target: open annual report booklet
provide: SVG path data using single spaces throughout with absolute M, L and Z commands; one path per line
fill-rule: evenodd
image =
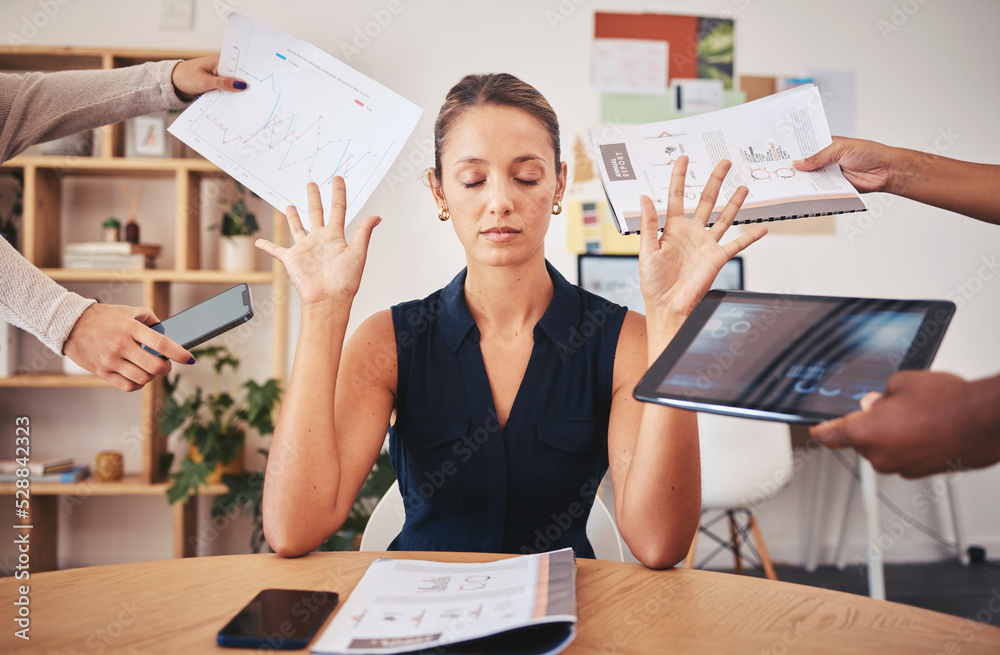
M 722 159 L 729 159 L 733 165 L 723 183 L 710 223 L 714 222 L 739 186 L 747 186 L 750 192 L 736 218 L 735 224 L 864 211 L 868 208 L 835 163 L 808 173 L 795 168 L 791 162 L 813 155 L 832 142 L 819 91 L 811 83 L 731 108 L 685 118 L 633 126 L 590 130 L 601 179 L 620 234 L 639 233 L 641 215 L 640 195 L 650 196 L 657 210 L 661 230 L 665 221 L 670 177 L 675 161 L 685 154 L 689 159 L 685 188 L 685 212 L 691 217 L 713 169 Z
M 576 564 L 571 548 L 551 552 L 517 557 L 486 563 L 458 563 L 380 558 L 373 562 L 340 610 L 312 647 L 312 653 L 345 654 L 380 654 L 411 653 L 426 650 L 435 653 L 487 653 L 530 654 L 559 653 L 575 636 L 577 618 L 576 597 Z

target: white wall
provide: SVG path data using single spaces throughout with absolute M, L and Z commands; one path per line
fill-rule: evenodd
M 508 71 L 530 82 L 549 98 L 564 125 L 597 125 L 598 97 L 589 86 L 589 53 L 595 9 L 732 16 L 736 20 L 738 73 L 796 76 L 812 69 L 857 71 L 858 136 L 975 161 L 1000 162 L 1000 134 L 995 121 L 1000 98 L 996 68 L 1000 50 L 993 31 L 1000 22 L 1000 5 L 992 1 L 852 0 L 831 4 L 773 0 L 652 1 L 520 0 L 490 3 L 398 0 L 402 8 L 349 63 L 425 108 L 425 113 L 394 170 L 404 181 L 377 189 L 365 210 L 382 215 L 351 325 L 397 301 L 421 297 L 445 284 L 465 263 L 449 224 L 438 223 L 429 194 L 415 173 L 433 163 L 427 150 L 434 116 L 448 88 L 467 72 Z M 978 279 L 982 259 L 1000 255 L 1000 229 L 897 198 L 873 221 L 863 215 L 840 217 L 836 236 L 772 235 L 746 252 L 747 282 L 753 290 L 819 294 L 954 298 L 961 286 Z M 229 6 L 339 55 L 390 3 L 386 0 L 347 2 L 198 0 L 194 31 L 178 32 L 159 30 L 159 3 L 122 0 L 67 1 L 51 19 L 41 12 L 57 0 L 8 0 L 0 6 L 2 31 L 29 34 L 31 44 L 212 49 L 220 47 L 224 26 L 221 10 Z M 100 448 L 123 447 L 138 418 L 138 401 L 109 390 L 4 390 L 0 396 L 0 426 L 13 425 L 13 416 L 31 414 L 36 451 L 67 452 L 85 460 Z M 69 566 L 170 557 L 169 513 L 161 499 L 92 499 L 63 515 L 60 565 Z M 973 378 L 1000 371 L 1000 352 L 993 327 L 1000 318 L 1000 284 L 992 279 L 972 283 L 981 289 L 962 304 L 934 366 Z M 772 553 L 778 561 L 801 562 L 816 458 L 808 456 L 793 482 L 759 513 Z M 1000 468 L 961 475 L 956 485 L 970 540 L 1000 553 L 1000 515 L 995 504 Z M 896 503 L 936 530 L 950 534 L 934 510 L 923 512 L 919 498 L 934 494 L 927 484 L 882 477 L 882 490 Z M 932 539 L 909 527 L 885 554 L 888 560 L 936 559 L 945 555 Z M 546 246 L 549 259 L 573 280 L 576 260 L 564 251 L 563 223 L 554 219 Z M 203 553 L 244 552 L 247 531 L 244 525 L 223 532 Z M 850 553 L 863 555 L 863 524 L 858 510 L 848 526 Z M 839 506 L 847 482 L 837 465 L 829 462 L 835 482 L 828 490 L 831 509 Z M 828 558 L 836 535 L 836 517 L 824 514 L 823 556 Z M 265 328 L 244 354 L 269 343 Z M 0 446 L 12 451 L 11 430 L 2 430 Z M 887 535 L 896 522 L 884 511 Z M 80 188 L 77 196 L 84 205 L 89 189 Z M 955 135 L 948 143 L 938 138 L 941 132 Z M 885 34 L 879 22 L 896 27 Z

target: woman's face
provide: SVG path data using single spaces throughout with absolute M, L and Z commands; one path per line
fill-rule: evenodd
M 519 265 L 534 256 L 544 257 L 542 245 L 550 220 L 554 202 L 562 198 L 566 176 L 565 165 L 560 164 L 557 176 L 554 150 L 548 134 L 541 122 L 521 109 L 497 105 L 484 105 L 466 111 L 454 124 L 446 137 L 441 156 L 442 179 L 439 186 L 432 184 L 437 205 L 449 209 L 454 228 L 470 259 L 492 266 Z

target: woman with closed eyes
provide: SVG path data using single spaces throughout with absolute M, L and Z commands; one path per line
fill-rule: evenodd
M 594 557 L 585 529 L 598 484 L 611 467 L 618 529 L 635 556 L 649 568 L 670 568 L 687 554 L 700 514 L 700 468 L 696 414 L 634 401 L 631 390 L 709 287 L 724 262 L 767 232 L 760 225 L 724 245 L 718 244 L 747 193 L 737 192 L 712 228 L 705 228 L 729 164 L 716 168 L 692 220 L 683 211 L 685 157 L 672 172 L 667 226 L 659 237 L 652 202 L 644 198 L 640 256 L 641 286 L 648 315 L 634 313 L 570 284 L 546 261 L 543 242 L 552 214 L 561 212 L 567 172 L 560 158 L 557 117 L 545 99 L 531 86 L 508 74 L 468 75 L 450 90 L 435 124 L 435 166 L 427 175 L 440 220 L 450 222 L 465 251 L 467 265 L 450 284 L 423 299 L 403 303 L 369 317 L 344 345 L 351 304 L 359 286 L 369 241 L 379 217 L 366 218 L 350 244 L 344 240 L 344 181 L 334 179 L 330 224 L 324 226 L 320 191 L 309 186 L 309 234 L 293 207 L 288 215 L 295 245 L 284 249 L 262 240 L 257 245 L 284 263 L 302 299 L 301 325 L 293 371 L 274 436 L 266 474 L 263 513 L 266 539 L 284 557 L 310 552 L 342 525 L 389 432 L 391 457 L 406 509 L 405 522 L 391 549 L 526 553 L 572 546 L 578 556 Z

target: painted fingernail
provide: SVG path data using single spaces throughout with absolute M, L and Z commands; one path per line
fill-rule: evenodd
M 238 80 L 233 83 L 234 88 L 239 90 L 243 90 L 247 88 L 247 83 L 244 81 Z
M 196 361 L 194 357 L 192 355 L 187 362 L 188 365 L 193 365 L 195 362 Z

